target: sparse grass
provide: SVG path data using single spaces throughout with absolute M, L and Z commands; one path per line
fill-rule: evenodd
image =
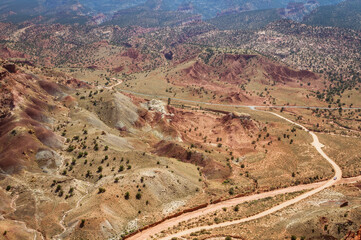
M 317 238 L 325 235 L 332 236 L 337 239 L 343 239 L 350 231 L 354 232 L 358 232 L 361 222 L 359 216 L 361 212 L 361 206 L 359 200 L 359 189 L 353 185 L 345 185 L 343 186 L 338 186 L 324 190 L 308 199 L 297 204 L 270 215 L 257 220 L 222 228 L 217 228 L 208 231 L 208 233 L 202 235 L 203 238 L 212 235 L 221 235 L 225 236 L 230 234 L 252 240 L 261 239 L 290 239 L 292 235 L 297 237 L 297 239 L 306 239 Z M 353 206 L 340 207 L 340 204 L 346 201 Z M 346 224 L 351 221 L 351 225 Z
M 260 212 L 264 211 L 283 202 L 291 199 L 301 195 L 304 191 L 292 193 L 277 195 L 277 196 L 242 203 L 237 205 L 230 208 L 225 208 L 208 214 L 196 219 L 191 219 L 186 222 L 182 222 L 165 233 L 166 234 L 170 232 L 176 232 L 180 230 L 188 229 L 196 227 L 218 224 L 224 222 L 240 219 L 255 215 Z
M 321 144 L 322 142 L 325 146 L 324 150 L 328 156 L 334 160 L 342 169 L 344 177 L 350 177 L 357 176 L 361 175 L 361 154 L 360 149 L 361 143 L 361 139 L 356 137 L 352 137 L 336 135 L 326 134 L 318 134 Z

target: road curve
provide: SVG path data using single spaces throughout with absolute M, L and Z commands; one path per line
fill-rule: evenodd
M 198 217 L 220 209 L 224 207 L 228 207 L 236 205 L 246 201 L 257 200 L 266 197 L 271 197 L 279 194 L 290 193 L 292 188 L 294 192 L 309 189 L 316 188 L 293 199 L 289 200 L 267 210 L 253 216 L 241 219 L 208 226 L 197 227 L 185 230 L 165 237 L 160 239 L 169 240 L 175 237 L 179 237 L 203 230 L 208 230 L 221 227 L 226 227 L 232 225 L 246 222 L 261 218 L 276 212 L 301 201 L 339 182 L 342 177 L 342 171 L 338 165 L 324 153 L 322 149 L 323 145 L 319 141 L 317 135 L 310 131 L 305 127 L 286 118 L 276 113 L 269 112 L 272 114 L 291 123 L 300 127 L 307 132 L 313 137 L 313 141 L 312 145 L 332 166 L 335 173 L 334 177 L 330 180 L 319 183 L 307 185 L 302 185 L 290 188 L 281 189 L 275 191 L 258 194 L 230 200 L 216 204 L 200 210 L 181 215 L 178 217 L 171 219 L 137 234 L 129 238 L 131 240 L 141 240 L 148 239 L 152 236 L 174 226 L 183 221 Z

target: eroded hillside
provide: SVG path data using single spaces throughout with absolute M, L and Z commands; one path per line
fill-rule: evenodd
M 205 214 L 162 232 L 164 234 L 194 226 L 212 225 L 252 215 L 300 195 L 333 179 L 349 185 L 338 185 L 313 195 L 307 202 L 299 202 L 293 207 L 259 220 L 259 225 L 252 223 L 197 233 L 203 239 L 224 238 L 237 228 L 243 230 L 234 237 L 260 239 L 265 231 L 269 238 L 288 238 L 292 235 L 325 238 L 357 237 L 356 232 L 359 226 L 359 185 L 333 177 L 335 170 L 312 143 L 315 139 L 308 130 L 314 131 L 324 146 L 323 150 L 340 168 L 344 177 L 358 177 L 361 171 L 359 147 L 361 143 L 360 76 L 360 33 L 352 30 L 309 26 L 282 19 L 255 31 L 221 31 L 211 24 L 198 21 L 174 27 L 124 27 L 104 25 L 20 24 L 0 23 L 0 162 L 0 233 L 9 239 L 117 239 L 171 216 L 206 206 L 212 208 L 214 203 L 222 203 L 226 200 L 234 201 L 264 193 L 269 196 Z M 184 5 L 179 11 L 187 11 L 191 6 Z M 322 217 L 317 214 L 319 204 Z M 306 218 L 307 210 L 313 211 Z M 308 228 L 298 227 L 305 223 Z
M 111 86 L 101 86 L 94 82 L 89 84 L 63 73 L 48 69 L 41 69 L 25 63 L 18 64 L 2 61 L 1 80 L 1 166 L 2 222 L 0 230 L 7 231 L 7 236 L 17 238 L 34 236 L 48 238 L 107 238 L 120 236 L 182 210 L 221 198 L 227 198 L 240 194 L 246 194 L 325 179 L 332 174 L 329 166 L 317 160 L 317 156 L 308 144 L 308 138 L 302 132 L 284 125 L 276 118 L 268 118 L 265 122 L 263 112 L 252 114 L 225 110 L 219 111 L 176 104 L 172 106 L 162 101 L 146 99 L 118 92 Z M 234 56 L 225 55 L 223 59 L 213 58 L 208 64 L 201 63 L 209 68 L 220 61 L 235 61 Z M 224 71 L 233 71 L 247 65 L 243 59 Z M 300 156 L 288 151 L 289 147 L 296 149 L 307 149 L 307 155 Z M 290 79 L 299 77 L 297 72 L 285 72 Z M 277 177 L 264 173 L 270 170 L 279 172 Z M 237 79 L 225 77 L 222 81 L 237 82 Z M 295 159 L 291 165 L 286 164 L 286 159 Z M 310 161 L 307 165 L 298 165 L 302 161 Z M 183 74 L 189 74 L 189 69 L 184 69 Z M 265 61 L 257 57 L 257 61 Z

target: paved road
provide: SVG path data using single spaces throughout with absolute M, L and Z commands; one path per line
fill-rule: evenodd
M 174 100 L 187 103 L 199 104 L 215 106 L 236 107 L 241 107 L 250 108 L 254 110 L 256 108 L 293 108 L 308 109 L 312 109 L 333 110 L 337 110 L 340 108 L 330 107 L 332 108 L 325 107 L 319 106 L 321 107 L 313 106 L 281 106 L 273 105 L 263 106 L 241 105 L 229 104 L 213 103 L 197 101 L 184 99 L 174 98 L 170 97 L 171 100 Z M 128 93 L 135 95 L 151 98 L 158 99 L 168 99 L 169 97 L 159 95 L 155 95 L 140 93 L 128 90 L 121 89 L 117 89 L 118 91 Z M 361 110 L 361 107 L 342 107 L 343 110 Z M 113 86 L 106 88 L 113 88 L 119 85 L 121 83 L 118 83 Z
M 312 145 L 323 157 L 326 160 L 331 164 L 334 170 L 335 174 L 333 178 L 325 182 L 307 185 L 302 185 L 290 188 L 283 189 L 265 193 L 239 198 L 219 203 L 197 211 L 181 215 L 181 216 L 171 219 L 162 223 L 137 234 L 129 238 L 133 240 L 141 240 L 148 239 L 152 236 L 174 226 L 183 221 L 199 217 L 211 212 L 218 210 L 224 207 L 228 207 L 236 205 L 246 201 L 257 200 L 266 197 L 271 197 L 280 194 L 297 191 L 300 191 L 314 188 L 314 189 L 274 207 L 265 211 L 250 217 L 222 223 L 209 226 L 197 227 L 179 232 L 161 239 L 169 240 L 175 237 L 181 237 L 204 229 L 208 230 L 221 227 L 225 227 L 258 219 L 271 214 L 297 203 L 339 182 L 342 177 L 342 172 L 339 166 L 331 159 L 326 155 L 322 149 L 323 145 L 319 141 L 317 135 L 310 131 L 305 127 L 286 118 L 276 113 L 270 113 L 291 123 L 300 127 L 311 135 L 313 139 Z

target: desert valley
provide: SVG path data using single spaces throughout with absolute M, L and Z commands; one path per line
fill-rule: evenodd
M 3 0 L 0 6 L 0 239 L 148 239 L 231 240 L 288 239 L 361 240 L 361 21 L 359 0 L 312 0 L 293 3 L 286 1 L 243 0 L 227 1 L 200 0 L 188 1 L 149 0 L 99 1 Z

